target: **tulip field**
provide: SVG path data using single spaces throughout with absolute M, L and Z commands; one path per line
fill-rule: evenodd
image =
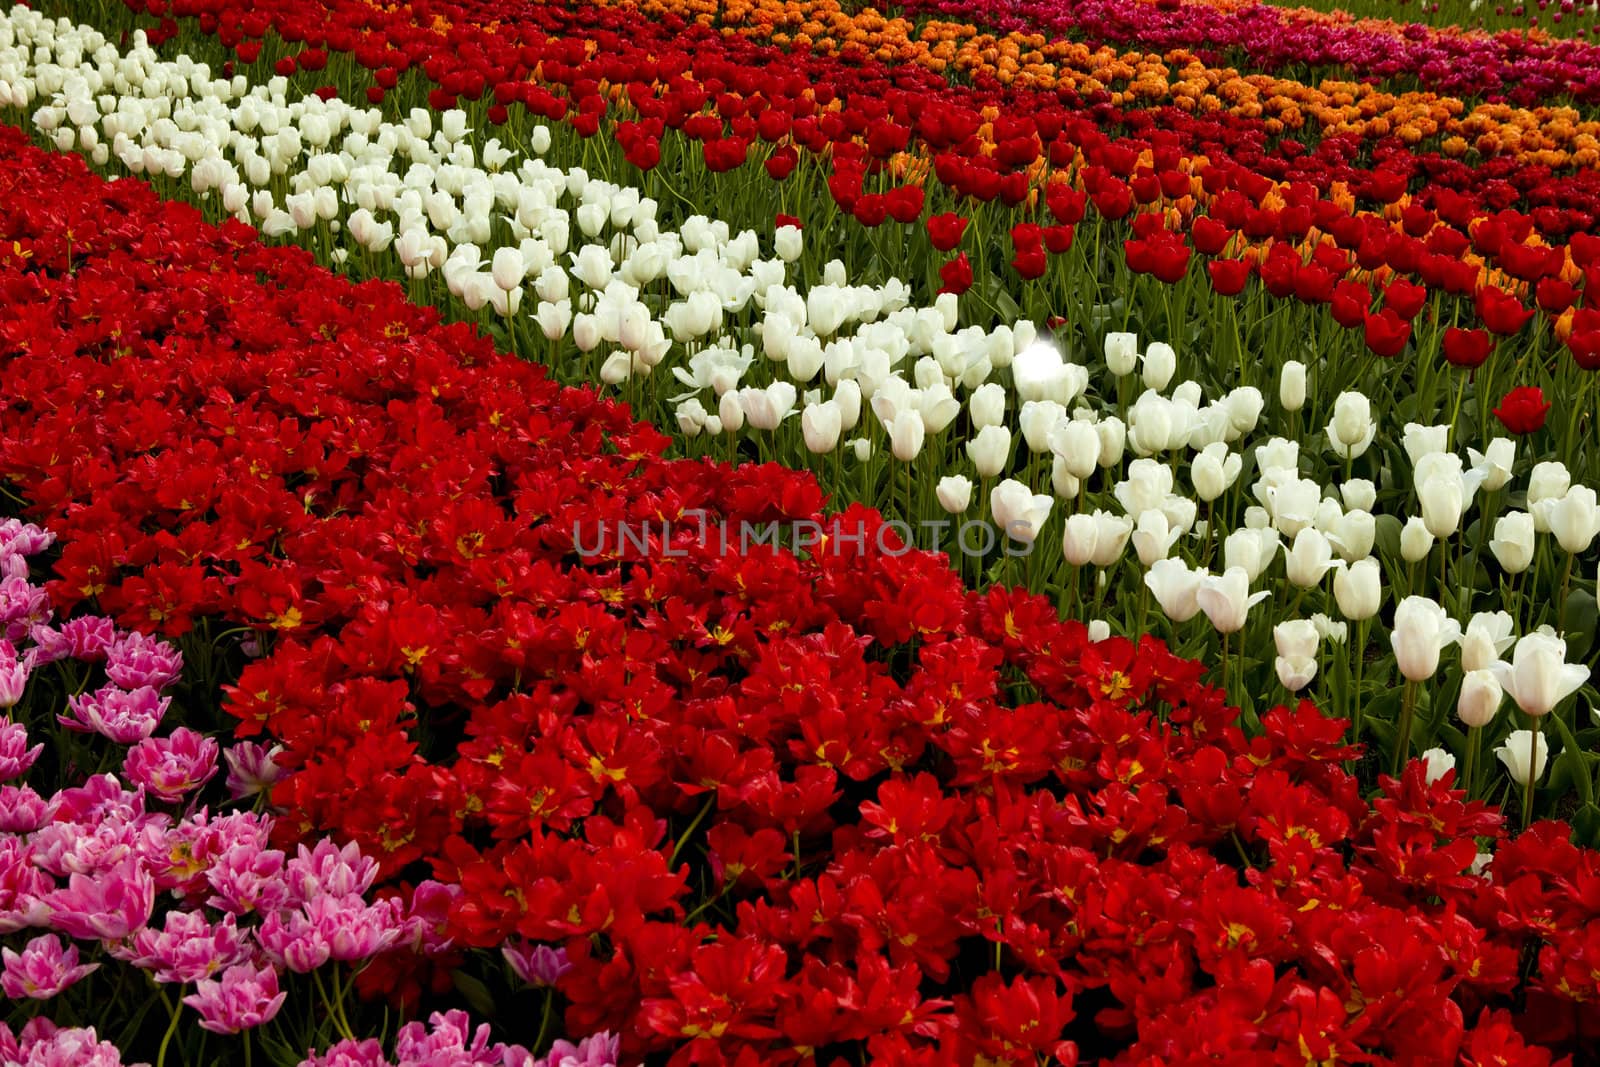
M 884 9 L 828 0 L 0 0 L 0 1067 L 760 1067 L 764 1065 L 1581 1065 L 1600 1061 L 1600 6 L 1593 1 L 911 0 Z

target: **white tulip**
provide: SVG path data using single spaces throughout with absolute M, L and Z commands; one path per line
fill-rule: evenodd
M 1176 370 L 1176 355 L 1171 346 L 1163 342 L 1152 342 L 1144 353 L 1142 379 L 1146 388 L 1158 391 L 1164 390 L 1171 380 Z
M 1320 584 L 1329 569 L 1333 568 L 1332 547 L 1325 536 L 1315 528 L 1305 527 L 1298 532 L 1285 555 L 1287 577 L 1292 584 L 1300 588 L 1311 588 Z
M 1048 516 L 1054 500 L 1048 495 L 1035 494 L 1024 484 L 1013 479 L 1006 479 L 994 487 L 990 496 L 991 513 L 995 522 L 1011 539 L 1032 545 Z
M 1148 569 L 1158 560 L 1166 558 L 1181 532 L 1171 529 L 1165 513 L 1157 509 L 1151 509 L 1139 514 L 1137 526 L 1132 534 L 1132 542 L 1142 565 Z
M 1107 334 L 1104 344 L 1104 357 L 1108 368 L 1114 376 L 1121 377 L 1132 373 L 1138 361 L 1137 335 L 1127 332 L 1112 332 Z
M 1363 455 L 1371 444 L 1376 434 L 1376 425 L 1371 416 L 1370 402 L 1364 394 L 1354 391 L 1346 391 L 1336 398 L 1333 417 L 1326 429 L 1330 449 L 1342 458 L 1351 459 Z
M 1504 487 L 1510 480 L 1515 460 L 1515 444 L 1512 438 L 1499 437 L 1490 441 L 1485 452 L 1481 453 L 1472 448 L 1468 448 L 1468 456 L 1472 468 L 1480 473 L 1483 479 L 1482 486 L 1486 491 L 1495 492 Z
M 953 475 L 942 478 L 936 486 L 936 497 L 942 508 L 950 514 L 960 514 L 965 512 L 970 505 L 973 488 L 972 482 L 964 476 Z
M 1600 509 L 1594 489 L 1583 485 L 1574 485 L 1558 500 L 1550 501 L 1545 504 L 1547 525 L 1564 551 L 1575 555 L 1585 552 L 1600 532 Z
M 1508 735 L 1504 742 L 1494 751 L 1516 784 L 1526 789 L 1531 781 L 1536 783 L 1543 775 L 1547 765 L 1549 750 L 1549 741 L 1540 733 L 1528 730 L 1517 730 Z
M 1224 569 L 1240 568 L 1244 570 L 1252 583 L 1260 578 L 1276 557 L 1280 546 L 1279 535 L 1275 529 L 1246 527 L 1234 531 L 1228 535 L 1224 542 Z
M 1436 539 L 1421 516 L 1411 516 L 1408 520 L 1402 530 L 1400 541 L 1401 553 L 1407 563 L 1418 563 L 1427 557 Z
M 813 454 L 823 454 L 833 452 L 838 444 L 842 428 L 842 418 L 837 404 L 832 401 L 807 406 L 802 412 L 801 419 L 803 437 L 806 448 Z
M 1446 774 L 1456 770 L 1456 761 L 1454 756 L 1443 749 L 1435 747 L 1424 751 L 1421 756 L 1425 769 L 1425 783 L 1431 785 L 1443 779 Z
M 992 425 L 985 427 L 966 443 L 965 450 L 980 477 L 989 478 L 997 476 L 1006 465 L 1009 457 L 1011 445 L 1011 432 L 1003 426 Z
M 926 428 L 920 415 L 914 410 L 909 409 L 899 413 L 889 427 L 891 444 L 891 451 L 895 458 L 903 462 L 911 462 L 920 454 L 925 440 Z
M 1249 609 L 1270 595 L 1264 591 L 1250 594 L 1248 574 L 1241 568 L 1229 568 L 1220 576 L 1207 575 L 1202 579 L 1195 595 L 1196 601 L 1218 633 L 1229 634 L 1244 628 Z
M 1512 617 L 1504 611 L 1475 613 L 1468 623 L 1461 641 L 1461 655 L 1462 669 L 1467 672 L 1489 669 L 1514 642 Z
M 1418 596 L 1408 596 L 1396 607 L 1391 642 L 1399 670 L 1404 677 L 1413 682 L 1425 681 L 1435 674 L 1443 647 L 1456 642 L 1460 635 L 1459 625 L 1447 616 L 1443 608 L 1433 600 Z
M 1344 561 L 1353 562 L 1371 554 L 1376 538 L 1376 518 L 1368 511 L 1352 510 L 1338 517 L 1326 532 L 1329 540 Z
M 1304 406 L 1307 394 L 1306 367 L 1298 361 L 1290 360 L 1285 363 L 1281 372 L 1279 387 L 1279 401 L 1284 411 L 1297 412 Z
M 1226 443 L 1218 442 L 1206 446 L 1191 462 L 1191 481 L 1201 501 L 1209 503 L 1217 499 L 1234 484 L 1242 468 L 1242 457 L 1230 451 Z
M 1376 488 L 1373 482 L 1367 479 L 1350 479 L 1340 485 L 1340 493 L 1345 509 L 1371 512 L 1376 501 Z
M 1349 621 L 1362 621 L 1371 618 L 1378 613 L 1382 598 L 1381 570 L 1377 560 L 1369 557 L 1350 564 L 1339 565 L 1335 571 L 1333 582 L 1334 595 L 1341 614 Z
M 1049 451 L 1051 438 L 1057 426 L 1067 418 L 1065 407 L 1054 401 L 1028 400 L 1023 405 L 1018 420 L 1027 448 L 1035 454 Z
M 801 228 L 790 225 L 786 225 L 777 228 L 774 235 L 774 249 L 777 256 L 786 263 L 791 263 L 800 257 L 803 251 L 803 236 Z
M 1495 718 L 1503 698 L 1503 691 L 1493 672 L 1487 669 L 1469 670 L 1464 676 L 1457 704 L 1457 716 L 1464 725 L 1470 728 L 1479 728 L 1487 725 Z
M 1511 512 L 1499 517 L 1496 521 L 1489 546 L 1497 562 L 1509 574 L 1519 574 L 1527 570 L 1531 563 L 1535 552 L 1536 522 L 1533 516 L 1526 512 Z
M 1498 661 L 1490 668 L 1503 689 L 1526 715 L 1536 718 L 1546 715 L 1568 696 L 1575 692 L 1587 682 L 1590 672 L 1586 665 L 1565 662 L 1566 641 L 1543 630 L 1525 635 L 1517 641 L 1510 663 Z
M 1004 388 L 997 383 L 989 382 L 973 391 L 968 400 L 969 410 L 972 423 L 975 429 L 981 429 L 988 426 L 998 426 L 1004 422 L 1006 405 L 1006 396 Z
M 1179 559 L 1169 557 L 1156 562 L 1144 575 L 1145 584 L 1155 596 L 1164 614 L 1174 623 L 1184 623 L 1200 611 L 1197 595 L 1202 581 L 1206 576 L 1204 571 L 1192 569 Z
M 1562 463 L 1555 461 L 1546 461 L 1536 464 L 1530 476 L 1526 497 L 1526 508 L 1533 517 L 1536 531 L 1540 533 L 1550 532 L 1548 522 L 1548 509 L 1542 505 L 1564 498 L 1571 485 L 1570 473 Z
M 1099 433 L 1092 423 L 1070 418 L 1057 423 L 1049 438 L 1049 447 L 1075 479 L 1085 479 L 1091 476 L 1097 467 L 1100 449 Z
M 1403 448 L 1414 466 L 1420 463 L 1424 456 L 1446 452 L 1451 429 L 1449 425 L 1426 426 L 1416 423 L 1409 423 L 1404 426 L 1402 437 Z

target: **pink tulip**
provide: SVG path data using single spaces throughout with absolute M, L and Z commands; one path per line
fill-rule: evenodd
M 0 975 L 0 989 L 10 998 L 49 999 L 98 968 L 99 964 L 80 964 L 77 946 L 64 947 L 58 936 L 47 934 L 31 939 L 20 954 L 10 949 L 0 949 L 0 959 L 3 963 L 3 971 Z
M 27 747 L 28 738 L 27 729 L 21 724 L 6 720 L 0 722 L 0 781 L 6 781 L 22 776 L 31 768 L 43 749 L 42 743 L 34 745 L 31 749 Z M 4 701 L 6 668 L 0 663 L 0 704 Z
M 165 738 L 146 738 L 131 749 L 124 762 L 124 773 L 130 783 L 144 788 L 146 792 L 164 801 L 175 802 L 204 785 L 218 770 L 217 760 L 219 749 L 216 741 L 190 729 L 181 727 Z
M 71 874 L 67 889 L 58 889 L 43 899 L 50 910 L 50 925 L 55 929 L 77 939 L 120 940 L 146 924 L 154 909 L 154 883 L 149 874 L 134 859 L 130 858 L 94 876 Z
M 201 1027 L 216 1033 L 231 1034 L 263 1025 L 276 1015 L 286 998 L 286 993 L 280 992 L 277 972 L 271 968 L 242 963 L 227 967 L 220 980 L 208 979 L 198 981 L 195 993 L 184 998 L 183 1002 L 201 1014 Z
M 270 748 L 248 741 L 235 744 L 223 754 L 229 769 L 225 784 L 234 800 L 249 798 L 269 789 L 281 775 L 281 771 L 274 761 L 274 757 L 282 751 L 282 746 L 275 745 Z
M 227 967 L 239 961 L 244 954 L 242 939 L 233 916 L 227 915 L 214 925 L 201 912 L 173 911 L 167 914 L 161 931 L 147 927 L 136 932 L 129 947 L 117 955 L 140 968 L 152 972 L 157 982 L 188 983 L 210 978 Z
M 106 650 L 106 674 L 113 683 L 130 690 L 148 687 L 158 690 L 165 688 L 178 678 L 182 669 L 182 654 L 165 641 L 135 632 L 127 632 L 119 635 Z
M 68 698 L 69 715 L 58 716 L 58 720 L 69 729 L 79 732 L 95 732 L 119 744 L 130 745 L 149 737 L 159 724 L 171 700 L 160 697 L 154 688 L 143 686 L 130 691 L 122 690 L 111 684 L 94 693 Z

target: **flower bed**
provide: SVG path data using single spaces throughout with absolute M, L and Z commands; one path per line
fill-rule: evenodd
M 815 518 L 821 497 L 810 478 L 771 467 L 659 460 L 660 437 L 591 395 L 559 388 L 383 285 L 348 286 L 232 224 L 215 230 L 134 183 L 103 184 L 74 160 L 41 154 L 8 130 L 2 176 L 5 405 L 0 413 L 5 478 L 64 538 L 54 596 L 63 610 L 90 597 L 123 622 L 178 638 L 203 691 L 238 672 L 223 708 L 241 731 L 284 743 L 280 833 L 337 832 L 377 858 L 384 882 L 405 887 L 426 874 L 462 888 L 447 927 L 464 945 L 497 946 L 514 935 L 563 946 L 573 967 L 557 980 L 569 1034 L 619 1027 L 625 1055 L 673 1049 L 679 1062 L 801 1061 L 824 1049 L 926 1063 L 1054 1055 L 1149 1060 L 1375 1054 L 1406 1062 L 1549 1062 L 1514 1030 L 1554 1045 L 1584 1036 L 1596 862 L 1552 823 L 1508 842 L 1492 809 L 1463 801 L 1418 761 L 1369 804 L 1344 768 L 1343 724 L 1305 706 L 1264 715 L 1262 732 L 1241 733 L 1219 693 L 1156 642 L 1099 641 L 1027 594 L 964 592 L 937 556 L 880 548 L 872 514 L 848 509 L 831 528 L 838 548 L 729 554 L 685 524 L 654 550 L 581 558 L 585 523 L 663 523 L 704 507 L 712 523 Z M 214 629 L 225 621 L 250 628 L 257 659 Z M 365 981 L 393 985 L 407 973 L 377 967 Z

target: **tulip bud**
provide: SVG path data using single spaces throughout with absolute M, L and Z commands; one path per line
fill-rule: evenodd
M 1002 425 L 991 425 L 979 430 L 978 434 L 966 443 L 966 452 L 980 477 L 989 478 L 997 476 L 1006 465 L 1011 447 L 1011 432 Z
M 950 514 L 964 513 L 970 505 L 973 488 L 971 481 L 964 476 L 955 475 L 942 478 L 936 486 L 936 496 L 942 508 Z
M 1472 468 L 1480 473 L 1483 480 L 1482 487 L 1489 492 L 1498 491 L 1509 482 L 1515 459 L 1515 444 L 1512 438 L 1500 437 L 1491 441 L 1483 454 L 1469 447 L 1468 454 Z
M 1530 476 L 1526 497 L 1526 508 L 1533 517 L 1535 530 L 1540 533 L 1551 532 L 1547 521 L 1548 509 L 1543 506 L 1546 502 L 1553 502 L 1564 497 L 1571 485 L 1570 473 L 1562 463 L 1554 461 L 1547 461 L 1536 464 Z
M 1292 584 L 1300 588 L 1311 588 L 1317 586 L 1332 566 L 1332 548 L 1325 536 L 1312 527 L 1305 527 L 1297 533 L 1290 548 L 1285 554 L 1287 577 Z
M 1437 538 L 1448 538 L 1458 530 L 1465 509 L 1479 480 L 1478 475 L 1464 475 L 1460 457 L 1451 453 L 1431 452 L 1420 457 L 1415 466 L 1416 489 L 1421 507 L 1423 520 L 1430 534 Z
M 1353 621 L 1363 621 L 1376 615 L 1381 604 L 1382 594 L 1381 570 L 1377 560 L 1369 557 L 1350 564 L 1339 566 L 1335 572 L 1333 583 L 1334 596 L 1341 614 L 1347 619 Z
M 1600 509 L 1595 490 L 1583 485 L 1574 485 L 1560 499 L 1547 504 L 1547 519 L 1550 530 L 1564 551 L 1575 555 L 1585 552 L 1600 531 Z
M 1193 570 L 1181 560 L 1169 557 L 1157 561 L 1144 575 L 1145 584 L 1155 596 L 1164 614 L 1175 623 L 1187 622 L 1200 610 L 1197 595 L 1201 582 L 1206 576 L 1205 571 Z
M 1372 511 L 1376 498 L 1376 488 L 1373 482 L 1367 479 L 1351 479 L 1340 485 L 1340 493 L 1345 509 L 1352 510 Z
M 1447 448 L 1450 431 L 1450 425 L 1425 426 L 1417 423 L 1407 423 L 1403 430 L 1402 441 L 1404 449 L 1415 467 L 1426 455 L 1444 453 Z
M 1478 728 L 1488 725 L 1495 717 L 1503 698 L 1503 691 L 1492 671 L 1485 669 L 1469 670 L 1464 676 L 1457 704 L 1457 716 L 1464 725 L 1470 728 Z
M 491 274 L 497 288 L 508 291 L 518 289 L 522 286 L 525 275 L 525 265 L 519 249 L 507 246 L 496 250 L 493 256 Z
M 1456 761 L 1454 756 L 1443 749 L 1437 747 L 1424 751 L 1421 757 L 1425 767 L 1425 783 L 1431 785 L 1441 780 L 1450 772 L 1456 770 Z
M 1191 481 L 1201 501 L 1209 503 L 1217 499 L 1235 483 L 1242 466 L 1242 457 L 1230 452 L 1226 443 L 1216 442 L 1206 446 L 1191 462 Z
M 1093 643 L 1098 643 L 1109 639 L 1111 635 L 1110 625 L 1107 621 L 1098 619 L 1088 621 L 1087 628 L 1087 639 Z
M 1300 361 L 1289 360 L 1284 364 L 1280 377 L 1279 400 L 1284 410 L 1290 412 L 1299 411 L 1305 404 L 1307 393 L 1306 367 Z
M 1250 594 L 1248 574 L 1241 568 L 1229 568 L 1222 576 L 1208 575 L 1202 579 L 1195 595 L 1196 601 L 1218 633 L 1229 634 L 1243 630 L 1249 609 L 1269 595 L 1266 591 Z
M 997 383 L 991 382 L 983 385 L 973 391 L 968 401 L 971 420 L 975 429 L 1001 425 L 1005 419 L 1006 397 L 1004 388 Z
M 857 438 L 849 442 L 857 462 L 864 463 L 870 459 L 872 452 L 872 448 L 870 440 L 866 438 Z
M 1333 418 L 1326 429 L 1330 449 L 1338 455 L 1347 459 L 1357 458 L 1366 452 L 1376 434 L 1376 426 L 1371 417 L 1370 402 L 1366 396 L 1360 392 L 1350 391 L 1341 394 L 1336 398 Z
M 1121 377 L 1133 372 L 1138 359 L 1137 338 L 1135 334 L 1127 332 L 1113 332 L 1106 335 L 1104 346 L 1104 354 L 1107 367 L 1114 376 Z
M 842 428 L 841 414 L 835 402 L 830 401 L 806 407 L 801 416 L 803 438 L 808 451 L 814 454 L 831 453 L 837 446 Z
M 994 521 L 1011 539 L 1031 545 L 1048 517 L 1053 501 L 1050 496 L 1033 494 L 1027 485 L 1013 479 L 1006 479 L 991 490 L 990 505 Z
M 1049 447 L 1073 477 L 1079 479 L 1086 479 L 1095 471 L 1099 457 L 1100 445 L 1099 433 L 1093 423 L 1074 419 L 1058 422 L 1049 440 Z
M 1124 454 L 1126 431 L 1125 423 L 1115 417 L 1107 417 L 1094 424 L 1099 440 L 1099 455 L 1097 461 L 1100 467 L 1109 468 L 1120 464 Z
M 1409 563 L 1416 563 L 1426 558 L 1433 546 L 1435 539 L 1422 518 L 1418 516 L 1412 516 L 1403 527 L 1400 542 L 1402 557 Z
M 1461 661 L 1463 671 L 1470 672 L 1490 669 L 1504 651 L 1512 645 L 1513 620 L 1507 612 L 1479 612 L 1470 619 L 1461 642 Z
M 1274 626 L 1274 639 L 1277 652 L 1275 667 L 1280 683 L 1291 692 L 1298 692 L 1310 684 L 1317 672 L 1316 658 L 1319 636 L 1315 623 L 1309 620 L 1291 620 Z
M 1019 415 L 1019 425 L 1028 448 L 1031 452 L 1040 453 L 1049 450 L 1051 437 L 1057 425 L 1066 419 L 1066 412 L 1062 405 L 1053 401 L 1039 401 L 1031 400 L 1025 402 Z
M 1517 785 L 1526 788 L 1531 780 L 1536 783 L 1543 775 L 1548 760 L 1549 742 L 1542 734 L 1529 730 L 1518 730 L 1512 732 L 1499 747 L 1495 748 L 1495 753 Z
M 1589 678 L 1589 668 L 1582 664 L 1570 664 L 1565 661 L 1566 641 L 1544 630 L 1524 635 L 1517 641 L 1511 662 L 1498 661 L 1490 668 L 1503 689 L 1527 716 L 1539 718 L 1549 713 L 1563 700 L 1583 686 Z
M 1457 641 L 1460 635 L 1459 625 L 1448 617 L 1440 605 L 1426 597 L 1408 596 L 1396 608 L 1391 640 L 1397 664 L 1403 676 L 1413 682 L 1425 681 L 1433 676 L 1437 669 L 1442 647 Z
M 1079 513 L 1066 517 L 1063 529 L 1063 556 L 1069 564 L 1080 567 L 1088 565 L 1094 557 L 1101 528 L 1099 517 L 1103 513 L 1097 512 L 1093 514 Z
M 1331 524 L 1327 533 L 1330 541 L 1346 562 L 1353 562 L 1371 554 L 1376 538 L 1376 518 L 1368 511 L 1354 510 L 1344 514 Z
M 1051 483 L 1053 495 L 1062 500 L 1071 500 L 1079 495 L 1082 483 L 1080 479 L 1074 475 L 1061 456 L 1053 456 L 1051 467 Z
M 1176 372 L 1176 355 L 1171 346 L 1163 342 L 1153 342 L 1145 352 L 1143 360 L 1144 365 L 1142 378 L 1146 388 L 1158 391 L 1164 390 Z
M 1251 582 L 1258 580 L 1275 558 L 1280 547 L 1279 535 L 1276 530 L 1266 527 L 1258 528 L 1244 527 L 1228 535 L 1224 543 L 1224 569 L 1240 567 L 1247 573 Z
M 1533 516 L 1525 512 L 1510 512 L 1497 519 L 1489 546 L 1498 563 L 1509 574 L 1519 574 L 1527 570 L 1531 564 L 1535 550 L 1535 534 L 1536 524 Z
M 1166 558 L 1179 535 L 1177 531 L 1171 530 L 1165 513 L 1157 509 L 1150 509 L 1139 514 L 1137 527 L 1132 534 L 1132 540 L 1139 559 L 1144 567 L 1149 568 L 1158 560 Z
M 732 433 L 739 431 L 744 425 L 744 412 L 740 396 L 738 392 L 731 390 L 720 398 L 718 409 L 718 415 L 725 431 Z

